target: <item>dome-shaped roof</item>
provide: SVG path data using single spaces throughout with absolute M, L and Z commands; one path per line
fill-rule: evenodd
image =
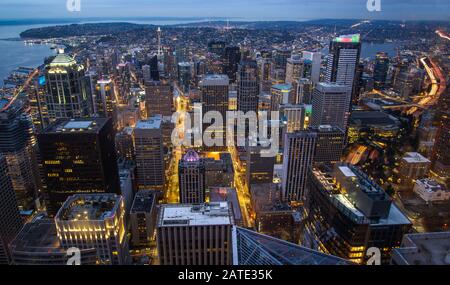
M 184 161 L 192 162 L 199 161 L 200 159 L 199 155 L 194 150 L 190 149 L 190 151 L 189 149 L 183 158 Z

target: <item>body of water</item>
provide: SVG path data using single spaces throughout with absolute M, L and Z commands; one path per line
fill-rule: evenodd
M 26 25 L 22 24 L 18 25 L 6 24 L 8 25 L 0 25 L 0 87 L 4 84 L 3 79 L 9 75 L 14 69 L 20 66 L 29 67 L 36 67 L 43 64 L 45 58 L 56 53 L 55 52 L 50 45 L 25 45 L 23 41 L 19 40 L 4 40 L 7 39 L 15 39 L 20 38 L 20 33 L 29 29 L 50 26 L 72 24 L 67 22 L 65 23 L 38 24 Z M 164 20 L 146 21 L 142 20 L 128 21 L 111 20 L 113 21 L 96 21 L 74 22 L 75 23 L 117 22 L 129 22 L 141 24 L 166 25 L 179 24 L 191 22 L 195 20 Z

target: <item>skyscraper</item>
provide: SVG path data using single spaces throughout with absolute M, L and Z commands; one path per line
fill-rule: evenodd
M 240 48 L 236 46 L 229 46 L 225 48 L 225 59 L 224 57 L 225 72 L 228 76 L 231 82 L 236 82 L 239 63 L 241 61 L 241 57 Z
M 179 161 L 178 171 L 179 175 L 179 187 L 180 203 L 197 204 L 205 202 L 205 185 L 206 180 L 205 167 L 203 160 L 199 156 L 194 150 L 188 150 L 184 157 Z
M 192 76 L 192 68 L 190 63 L 188 62 L 181 62 L 179 63 L 178 64 L 178 80 L 179 86 L 184 93 L 188 93 L 191 84 Z
M 376 56 L 374 70 L 374 76 L 373 74 L 374 81 L 374 88 L 377 89 L 381 89 L 385 86 L 387 77 L 387 75 L 389 68 L 389 56 L 384 52 L 378 52 Z
M 220 113 L 223 119 L 223 125 L 221 129 L 214 129 L 214 135 L 210 134 L 211 137 L 215 137 L 218 132 L 222 133 L 223 138 L 222 142 L 222 146 L 211 146 L 205 147 L 209 150 L 225 150 L 226 148 L 225 140 L 226 136 L 225 130 L 226 122 L 226 113 L 228 110 L 228 105 L 229 79 L 227 75 L 205 75 L 200 83 L 202 106 L 202 112 L 203 116 L 210 111 L 215 111 Z M 203 131 L 205 134 L 206 128 L 210 125 L 206 124 L 203 124 Z
M 107 78 L 102 78 L 96 81 L 95 89 L 92 93 L 93 107 L 93 114 L 102 117 L 113 117 L 116 108 L 116 104 L 117 104 L 115 95 L 114 91 L 114 87 L 111 79 Z
M 160 115 L 155 117 L 152 117 L 146 120 L 139 121 L 134 129 L 133 135 L 136 161 L 137 178 L 137 182 L 139 189 L 162 189 L 165 182 L 165 171 L 163 149 L 163 137 L 161 125 L 162 121 Z
M 130 260 L 128 248 L 128 239 L 126 235 L 125 216 L 126 212 L 124 202 L 122 197 L 114 194 L 82 194 L 69 197 L 58 212 L 55 219 L 58 236 L 63 247 L 68 248 L 72 247 L 89 248 L 96 248 L 98 259 L 100 264 L 111 265 L 124 265 L 129 264 Z
M 147 117 L 159 115 L 166 116 L 172 116 L 173 112 L 173 99 L 172 88 L 168 82 L 164 80 L 160 81 L 152 81 L 146 82 L 145 87 L 145 92 L 146 98 L 145 103 L 146 105 Z
M 24 106 L 23 102 L 20 98 L 10 101 L 0 98 L 0 154 L 5 157 L 8 170 L 8 175 L 11 180 L 13 188 L 16 194 L 17 202 L 21 210 L 27 210 L 34 209 L 37 196 L 36 177 L 34 177 L 33 166 L 32 160 L 35 142 L 35 138 L 32 133 L 32 124 L 30 116 L 24 112 Z
M 245 113 L 251 111 L 258 112 L 259 81 L 258 66 L 256 61 L 251 60 L 247 60 L 243 61 L 239 64 L 238 75 L 238 92 L 237 107 L 238 111 L 242 111 Z
M 0 264 L 8 264 L 12 261 L 10 259 L 9 244 L 19 232 L 22 226 L 22 221 L 20 215 L 15 193 L 10 179 L 8 176 L 8 166 L 6 162 L 6 158 L 0 154 Z
M 432 158 L 432 174 L 440 181 L 450 187 L 450 113 L 442 113 L 440 117 L 440 124 L 436 138 L 435 145 Z
M 326 83 L 322 82 L 316 85 L 314 92 L 312 105 L 312 119 L 311 126 L 328 125 L 337 126 L 345 130 L 347 126 L 349 114 L 351 97 L 348 89 L 346 85 L 344 85 L 333 83 Z
M 115 145 L 115 136 L 111 118 L 93 118 L 91 119 L 82 119 L 60 120 L 47 127 L 44 132 L 38 135 L 38 141 L 43 168 L 46 204 L 48 213 L 53 216 L 70 195 L 85 193 L 113 193 L 120 194 L 120 188 Z
M 74 58 L 66 54 L 60 53 L 47 65 L 45 71 L 47 91 L 45 99 L 48 111 L 49 120 L 52 122 L 58 119 L 81 118 L 89 116 L 89 100 L 83 80 L 84 76 L 84 66 L 77 64 Z
M 310 77 L 308 77 L 314 84 L 318 83 L 320 81 L 321 61 L 321 53 L 317 52 L 303 51 L 302 53 L 303 59 L 309 61 L 304 63 L 311 65 L 311 68 L 309 74 Z
M 232 227 L 234 223 L 233 214 L 231 207 L 227 202 L 220 202 L 218 203 L 207 203 L 198 205 L 186 204 L 161 205 L 157 225 L 157 239 L 159 259 L 161 265 L 232 265 L 233 261 L 232 244 Z
M 280 48 L 282 49 L 277 49 L 274 54 L 274 58 L 275 66 L 276 69 L 280 69 L 286 72 L 286 68 L 288 60 L 291 56 L 291 52 L 290 50 L 285 48 Z
M 315 154 L 314 157 L 314 163 L 325 164 L 331 166 L 340 161 L 345 145 L 345 132 L 340 128 L 335 126 L 325 125 L 321 125 L 316 127 L 310 127 L 307 129 L 317 134 Z
M 300 55 L 292 55 L 291 58 L 287 58 L 286 73 L 286 77 L 285 82 L 291 84 L 303 77 L 303 61 Z
M 304 198 L 307 176 L 309 170 L 312 166 L 313 161 L 317 135 L 316 133 L 308 131 L 299 131 L 292 133 L 285 134 L 283 165 L 282 188 L 282 199 L 288 201 L 300 201 Z
M 353 94 L 355 83 L 356 69 L 359 63 L 361 48 L 360 34 L 350 35 L 340 36 L 332 40 L 330 44 L 330 48 L 328 57 L 326 74 L 325 79 L 326 82 L 333 82 L 347 86 L 349 91 Z

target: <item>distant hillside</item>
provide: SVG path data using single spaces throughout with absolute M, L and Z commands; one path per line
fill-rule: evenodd
M 36 38 L 42 39 L 51 38 L 61 37 L 82 36 L 86 36 L 105 35 L 119 32 L 126 32 L 152 27 L 152 25 L 145 25 L 122 22 L 123 23 L 97 23 L 81 24 L 61 25 L 48 27 L 36 28 L 30 29 L 23 32 L 20 35 L 21 38 L 27 38 L 31 39 Z

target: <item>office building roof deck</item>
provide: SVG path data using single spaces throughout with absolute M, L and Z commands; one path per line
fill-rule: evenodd
M 229 85 L 229 78 L 227 75 L 221 74 L 206 74 L 202 79 L 200 83 L 200 86 L 225 86 Z
M 87 119 L 77 119 L 63 120 L 59 120 L 54 123 L 50 125 L 45 129 L 45 133 L 58 133 L 73 134 L 86 133 L 84 132 L 93 133 L 98 133 L 108 121 L 108 118 L 91 118 Z
M 11 243 L 11 247 L 14 251 L 29 252 L 49 252 L 47 253 L 56 252 L 66 252 L 61 246 L 60 242 L 58 238 L 55 224 L 54 220 L 47 218 L 40 217 L 29 223 L 25 224 L 19 233 Z
M 409 163 L 430 163 L 432 162 L 419 153 L 415 152 L 407 152 L 403 158 L 402 159 Z
M 392 255 L 396 263 L 400 265 L 450 265 L 450 232 L 437 232 L 435 233 L 430 233 L 408 234 L 404 236 L 402 246 L 393 250 Z
M 229 225 L 233 224 L 233 219 L 230 210 L 229 204 L 226 202 L 215 202 L 217 203 L 193 204 L 170 204 L 162 205 L 160 209 L 160 214 L 158 222 L 158 227 L 183 226 L 196 226 L 219 225 Z
M 135 129 L 160 129 L 161 127 L 162 120 L 161 116 L 154 116 L 146 120 L 141 120 L 136 123 Z
M 147 213 L 151 212 L 156 199 L 156 192 L 151 190 L 142 190 L 138 192 L 137 192 L 131 209 L 131 213 L 141 213 L 145 212 Z
M 55 220 L 74 221 L 101 221 L 113 217 L 122 200 L 121 196 L 113 194 L 83 194 L 79 195 L 75 195 L 68 198 L 59 211 L 56 216 Z

